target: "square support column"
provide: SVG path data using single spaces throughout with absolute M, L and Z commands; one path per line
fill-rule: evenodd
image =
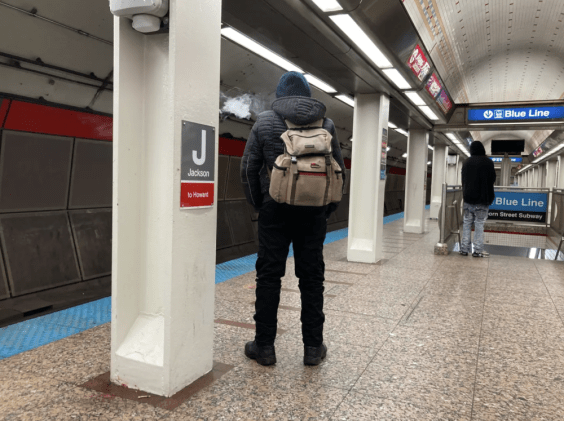
M 533 183 L 532 187 L 535 188 L 539 188 L 541 185 L 540 166 L 536 165 L 538 166 L 533 167 Z
M 458 155 L 448 155 L 447 160 L 447 168 L 446 181 L 448 185 L 456 185 L 457 183 L 457 179 L 458 159 L 459 159 Z
M 407 150 L 407 166 L 405 196 L 404 225 L 404 231 L 411 233 L 423 233 L 425 228 L 425 205 L 427 182 L 427 164 L 429 133 L 427 130 L 409 130 Z
M 552 160 L 554 161 L 547 161 L 546 164 L 546 183 L 544 187 L 550 188 L 554 188 L 556 185 L 557 160 Z
M 352 166 L 351 175 L 348 242 L 347 259 L 354 262 L 375 263 L 382 258 L 382 242 L 385 186 L 385 168 L 382 164 L 382 144 L 383 136 L 388 137 L 389 98 L 382 94 L 358 94 L 355 98 L 353 125 Z
M 442 200 L 442 187 L 446 180 L 448 146 L 444 145 L 438 145 L 436 144 L 433 152 L 432 173 L 431 194 L 430 217 L 437 219 L 439 215 L 439 211 Z
M 556 187 L 560 189 L 564 189 L 564 155 L 560 155 L 559 157 L 558 155 L 558 173 Z
M 217 168 L 218 140 L 217 136 L 221 34 L 221 0 L 170 0 L 170 34 L 145 35 L 132 29 L 131 20 L 114 17 L 114 64 L 115 68 L 114 95 L 112 287 L 111 381 L 168 398 L 213 369 L 214 304 L 217 206 L 198 209 L 181 209 L 181 167 L 184 156 L 197 156 L 212 168 Z M 182 149 L 183 121 L 196 123 L 209 128 L 208 136 L 202 135 L 202 146 Z M 214 148 L 200 149 L 211 142 Z

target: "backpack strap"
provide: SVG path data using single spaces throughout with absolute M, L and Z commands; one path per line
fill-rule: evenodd
M 285 123 L 289 131 L 290 130 L 307 130 L 314 129 L 323 128 L 324 122 L 325 122 L 325 118 L 313 122 L 306 126 L 303 126 L 297 125 L 288 120 L 284 120 Z
M 324 205 L 328 204 L 327 203 L 328 197 L 331 181 L 331 172 L 332 170 L 331 155 L 325 155 L 326 169 L 326 187 L 323 202 Z

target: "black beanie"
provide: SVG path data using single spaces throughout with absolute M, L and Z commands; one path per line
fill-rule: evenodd
M 292 71 L 284 74 L 281 78 L 278 85 L 276 92 L 276 97 L 278 98 L 292 96 L 296 96 L 311 97 L 311 91 L 308 83 L 304 76 L 301 73 Z

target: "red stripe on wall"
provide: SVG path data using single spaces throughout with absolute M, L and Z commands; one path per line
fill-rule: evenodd
M 4 125 L 6 121 L 7 114 L 10 107 L 10 102 L 12 102 L 8 99 L 0 99 L 0 127 L 1 129 Z
M 406 169 L 404 168 L 393 167 L 389 167 L 389 174 L 404 175 L 406 175 Z
M 224 138 L 219 136 L 219 155 L 227 155 L 231 156 L 242 157 L 245 149 L 246 142 L 240 140 Z
M 91 139 L 104 140 L 112 141 L 113 125 L 113 121 L 112 117 L 104 116 L 82 112 L 63 109 L 43 105 L 24 102 L 14 100 L 11 105 L 9 114 L 5 124 L 5 129 L 30 132 Z

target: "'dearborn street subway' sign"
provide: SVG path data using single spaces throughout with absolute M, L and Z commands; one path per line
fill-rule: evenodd
M 495 199 L 492 205 L 490 206 L 488 219 L 499 220 L 537 222 L 546 222 L 547 205 L 548 195 L 544 193 L 505 192 L 495 192 Z
M 529 121 L 545 121 L 560 120 L 564 119 L 564 106 L 542 106 L 538 107 L 525 107 L 503 108 L 471 108 L 467 110 L 468 122 L 477 122 L 486 123 L 497 122 L 520 121 L 524 122 Z
M 200 208 L 213 206 L 214 201 L 215 151 L 215 129 L 216 128 L 182 120 L 181 171 L 181 193 L 180 208 Z

